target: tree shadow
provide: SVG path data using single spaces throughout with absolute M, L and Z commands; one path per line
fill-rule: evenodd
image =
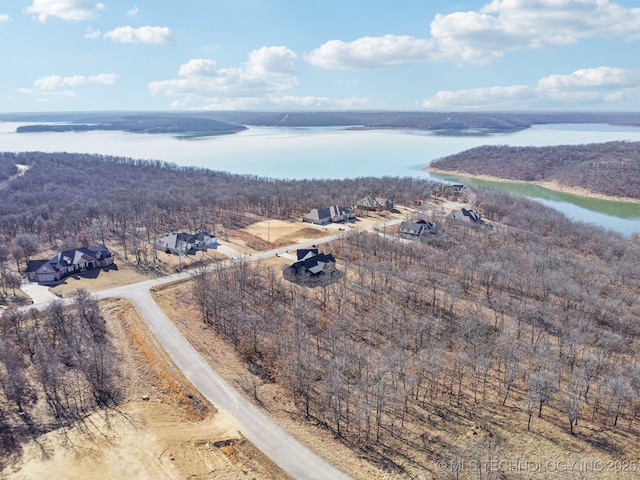
M 290 282 L 300 286 L 314 289 L 324 287 L 339 282 L 345 275 L 343 271 L 335 270 L 330 273 L 322 273 L 306 277 L 300 277 L 293 279 L 286 279 Z

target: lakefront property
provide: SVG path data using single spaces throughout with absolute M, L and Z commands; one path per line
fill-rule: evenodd
M 106 267 L 113 264 L 113 257 L 111 252 L 103 245 L 99 245 L 87 248 L 83 247 L 64 251 L 57 254 L 49 259 L 33 260 L 28 262 L 26 272 L 29 281 L 43 284 L 54 283 L 70 275 L 84 272 L 98 268 Z

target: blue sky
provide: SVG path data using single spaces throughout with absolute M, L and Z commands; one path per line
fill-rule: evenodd
M 481 111 L 493 110 L 640 111 L 640 1 L 580 0 L 496 0 L 474 1 L 382 0 L 188 0 L 0 0 L 0 87 L 0 112 L 80 111 L 85 110 L 372 110 Z

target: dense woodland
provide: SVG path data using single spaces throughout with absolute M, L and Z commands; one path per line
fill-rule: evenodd
M 64 430 L 72 426 L 84 427 L 87 414 L 99 409 L 109 412 L 119 404 L 121 394 L 118 381 L 119 373 L 116 351 L 97 303 L 86 291 L 78 290 L 71 299 L 70 305 L 66 306 L 60 301 L 52 304 L 43 311 L 33 310 L 25 312 L 10 309 L 0 317 L 0 460 L 0 467 L 13 452 L 19 452 L 21 443 L 54 429 Z
M 408 464 L 424 469 L 440 458 L 473 458 L 501 451 L 508 459 L 510 445 L 499 426 L 501 417 L 517 418 L 516 429 L 535 432 L 540 418 L 556 423 L 557 428 L 610 452 L 624 452 L 625 445 L 609 432 L 640 435 L 640 328 L 637 295 L 640 288 L 640 247 L 619 236 L 569 221 L 556 212 L 505 194 L 478 192 L 477 208 L 493 211 L 493 230 L 446 226 L 445 233 L 422 242 L 399 242 L 369 232 L 349 235 L 323 248 L 335 255 L 344 275 L 329 285 L 307 289 L 286 281 L 268 268 L 240 262 L 231 268 L 199 273 L 193 293 L 205 323 L 232 342 L 259 376 L 284 385 L 294 397 L 300 414 L 331 429 L 346 442 L 387 459 L 412 459 Z M 478 448 L 477 439 L 484 438 L 483 452 L 464 450 L 457 441 L 463 419 L 479 422 L 483 433 L 467 447 Z
M 549 181 L 570 187 L 578 187 L 609 196 L 640 199 L 640 183 L 634 180 L 640 178 L 640 142 L 609 142 L 604 143 L 570 146 L 519 147 L 499 146 L 482 146 L 434 161 L 430 166 L 443 170 L 463 172 L 472 175 L 489 175 L 502 178 L 523 181 Z

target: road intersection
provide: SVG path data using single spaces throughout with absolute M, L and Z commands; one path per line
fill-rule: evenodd
M 324 480 L 329 479 L 347 479 L 352 478 L 335 467 L 298 441 L 246 399 L 221 377 L 212 368 L 188 341 L 154 300 L 150 291 L 154 287 L 192 278 L 194 271 L 183 272 L 101 291 L 93 294 L 96 299 L 121 298 L 129 300 L 145 323 L 175 364 L 192 384 L 218 409 L 226 411 L 236 420 L 242 434 L 283 470 L 296 479 Z M 229 259 L 216 264 L 216 268 L 222 268 L 242 259 L 249 261 L 257 261 L 279 255 L 285 255 L 289 249 L 307 248 L 333 241 L 358 229 L 353 229 L 313 240 L 250 255 L 232 254 Z M 395 219 L 385 222 L 386 226 L 400 223 L 403 219 Z M 31 308 L 44 308 L 49 302 L 31 305 Z M 375 231 L 375 226 L 360 230 Z

